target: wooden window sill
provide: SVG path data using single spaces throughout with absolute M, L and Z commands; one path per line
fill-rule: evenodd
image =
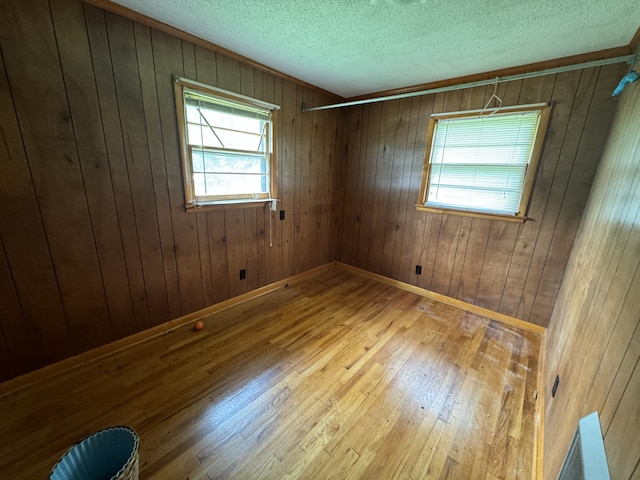
M 437 208 L 419 204 L 416 204 L 416 210 L 421 211 L 435 213 L 446 214 L 479 218 L 517 223 L 523 223 L 529 219 L 525 216 L 516 216 L 500 214 L 495 214 L 472 211 L 460 210 L 441 208 Z
M 185 210 L 189 213 L 194 213 L 202 211 L 215 210 L 220 210 L 244 208 L 255 208 L 260 207 L 275 201 L 279 201 L 278 199 L 266 198 L 267 199 L 245 200 L 234 200 L 211 202 L 194 203 L 185 205 Z

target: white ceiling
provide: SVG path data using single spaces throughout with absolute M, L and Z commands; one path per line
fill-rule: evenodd
M 297 78 L 342 96 L 349 97 L 542 61 L 629 44 L 640 23 L 640 0 L 312 0 L 113 0 L 119 4 L 231 50 Z

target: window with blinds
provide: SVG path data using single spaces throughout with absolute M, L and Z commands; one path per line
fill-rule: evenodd
M 425 159 L 425 173 L 419 206 L 441 211 L 466 212 L 524 219 L 538 159 L 546 129 L 549 107 L 545 104 L 528 107 L 511 107 L 492 114 L 483 114 L 476 111 L 433 115 L 430 122 L 427 155 Z
M 277 106 L 183 79 L 176 79 L 176 95 L 185 178 L 185 194 L 187 205 L 198 206 L 209 204 L 266 201 L 275 197 L 275 157 L 273 153 L 273 116 Z

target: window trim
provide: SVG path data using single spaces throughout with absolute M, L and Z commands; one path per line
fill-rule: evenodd
M 274 104 L 225 90 L 181 77 L 173 76 L 179 139 L 185 198 L 185 207 L 187 211 L 192 211 L 204 209 L 219 209 L 256 207 L 278 199 L 277 157 L 276 153 L 277 123 L 279 106 Z M 268 136 L 269 148 L 269 192 L 257 194 L 252 197 L 233 195 L 222 195 L 215 199 L 207 200 L 196 200 L 192 176 L 193 170 L 192 158 L 189 152 L 194 148 L 189 145 L 187 134 L 184 95 L 185 89 L 198 92 L 232 101 L 241 105 L 271 110 L 271 128 Z
M 461 118 L 473 116 L 490 116 L 497 112 L 492 109 L 486 109 L 431 114 L 427 130 L 427 142 L 418 201 L 415 208 L 420 211 L 466 216 L 523 223 L 528 219 L 526 215 L 531 196 L 541 154 L 546 135 L 552 107 L 551 103 L 532 104 L 507 107 L 501 107 L 498 111 L 513 113 L 540 110 L 540 117 L 534 142 L 532 147 L 524 182 L 518 213 L 514 215 L 488 212 L 470 209 L 437 207 L 425 205 L 429 189 L 429 184 L 431 172 L 431 152 L 436 123 L 442 119 Z

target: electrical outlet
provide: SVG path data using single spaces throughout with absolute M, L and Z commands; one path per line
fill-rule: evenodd
M 552 389 L 552 397 L 555 397 L 559 384 L 559 375 L 557 375 L 554 382 Z
M 244 280 L 246 277 L 246 269 L 241 269 L 240 272 L 240 280 Z
M 421 275 L 422 271 L 422 266 L 418 265 L 417 264 L 415 268 L 415 272 L 417 275 Z
M 279 218 L 280 220 L 284 220 L 285 218 L 285 212 L 284 210 L 280 210 L 279 213 Z

